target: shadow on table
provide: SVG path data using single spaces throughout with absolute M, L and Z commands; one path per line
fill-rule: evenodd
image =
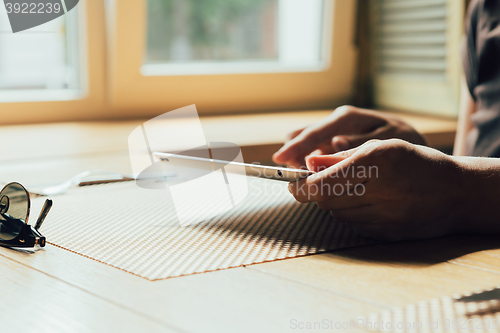
M 329 252 L 339 256 L 344 256 L 352 259 L 399 264 L 430 265 L 455 259 L 474 253 L 489 250 L 500 249 L 500 235 L 452 235 L 443 237 L 421 240 L 405 241 L 393 243 L 382 243 L 349 249 L 335 251 Z M 500 268 L 500 251 L 497 252 L 499 266 Z
M 314 254 L 315 249 L 322 249 L 333 255 L 348 257 L 355 260 L 399 264 L 403 263 L 424 266 L 452 260 L 473 253 L 487 250 L 500 249 L 500 235 L 454 235 L 431 239 L 384 243 L 365 239 L 353 233 L 352 229 L 334 220 L 328 212 L 321 211 L 315 204 L 299 204 L 293 201 L 276 206 L 272 205 L 256 210 L 242 210 L 224 223 L 213 223 L 226 230 L 225 237 L 240 239 L 245 239 L 252 243 L 276 244 L 272 250 L 276 250 L 286 243 L 291 248 L 299 248 L 304 249 L 305 253 Z M 187 228 L 197 229 L 202 225 L 194 225 Z M 269 211 L 267 215 L 263 214 L 263 210 Z M 500 250 L 498 254 L 500 268 Z

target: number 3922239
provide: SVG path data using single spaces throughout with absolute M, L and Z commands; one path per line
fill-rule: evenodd
M 8 14 L 13 13 L 20 13 L 33 14 L 42 13 L 46 14 L 55 13 L 59 13 L 62 9 L 59 3 L 52 4 L 54 3 L 13 3 L 15 4 L 10 3 L 6 3 L 5 5 Z

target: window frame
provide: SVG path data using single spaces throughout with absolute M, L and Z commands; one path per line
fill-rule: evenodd
M 346 1 L 326 0 L 325 13 L 327 17 L 326 37 L 330 40 L 331 48 L 325 70 L 314 72 L 302 72 L 200 75 L 156 76 L 142 75 L 141 70 L 145 56 L 146 36 L 147 0 L 124 1 L 120 0 L 110 0 L 107 4 L 108 42 L 108 99 L 113 109 L 123 117 L 147 117 L 187 105 L 196 104 L 200 114 L 218 114 L 242 112 L 296 110 L 330 108 L 347 102 L 352 98 L 356 67 L 356 48 L 354 44 L 356 1 Z
M 103 119 L 108 118 L 105 102 L 105 49 L 104 2 L 97 0 L 81 0 L 78 5 L 79 17 L 78 27 L 80 38 L 79 42 L 81 70 L 80 69 L 81 93 L 76 94 L 72 91 L 63 91 L 59 92 L 36 90 L 37 91 L 21 90 L 4 91 L 8 94 L 11 94 L 10 101 L 0 102 L 2 112 L 0 123 L 3 125 L 27 123 L 53 122 Z M 14 97 L 19 94 L 19 98 Z
M 33 95 L 25 101 L 7 102 L 0 101 L 2 111 L 1 125 L 53 122 L 105 120 L 114 120 L 151 117 L 163 112 L 196 103 L 200 114 L 232 114 L 245 112 L 288 111 L 332 108 L 350 102 L 353 95 L 357 60 L 357 49 L 354 42 L 355 38 L 356 1 L 327 0 L 325 15 L 331 17 L 326 28 L 326 37 L 332 42 L 327 61 L 328 68 L 318 72 L 308 72 L 249 74 L 195 75 L 175 76 L 148 76 L 141 74 L 146 38 L 146 0 L 79 0 L 80 22 L 81 75 L 83 95 L 67 95 L 65 99 L 57 96 L 48 92 L 37 91 L 38 97 Z M 14 93 L 21 95 L 29 92 L 20 90 Z

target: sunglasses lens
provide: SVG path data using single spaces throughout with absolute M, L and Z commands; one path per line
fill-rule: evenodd
M 27 220 L 29 209 L 29 197 L 27 192 L 20 184 L 12 183 L 5 187 L 0 193 L 0 239 L 7 240 L 13 239 L 19 234 Z

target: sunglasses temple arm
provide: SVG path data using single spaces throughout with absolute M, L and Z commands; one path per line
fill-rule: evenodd
M 41 212 L 38 218 L 34 227 L 34 229 L 38 231 L 42 225 L 44 221 L 52 206 L 53 202 L 51 199 L 47 199 L 45 202 Z

